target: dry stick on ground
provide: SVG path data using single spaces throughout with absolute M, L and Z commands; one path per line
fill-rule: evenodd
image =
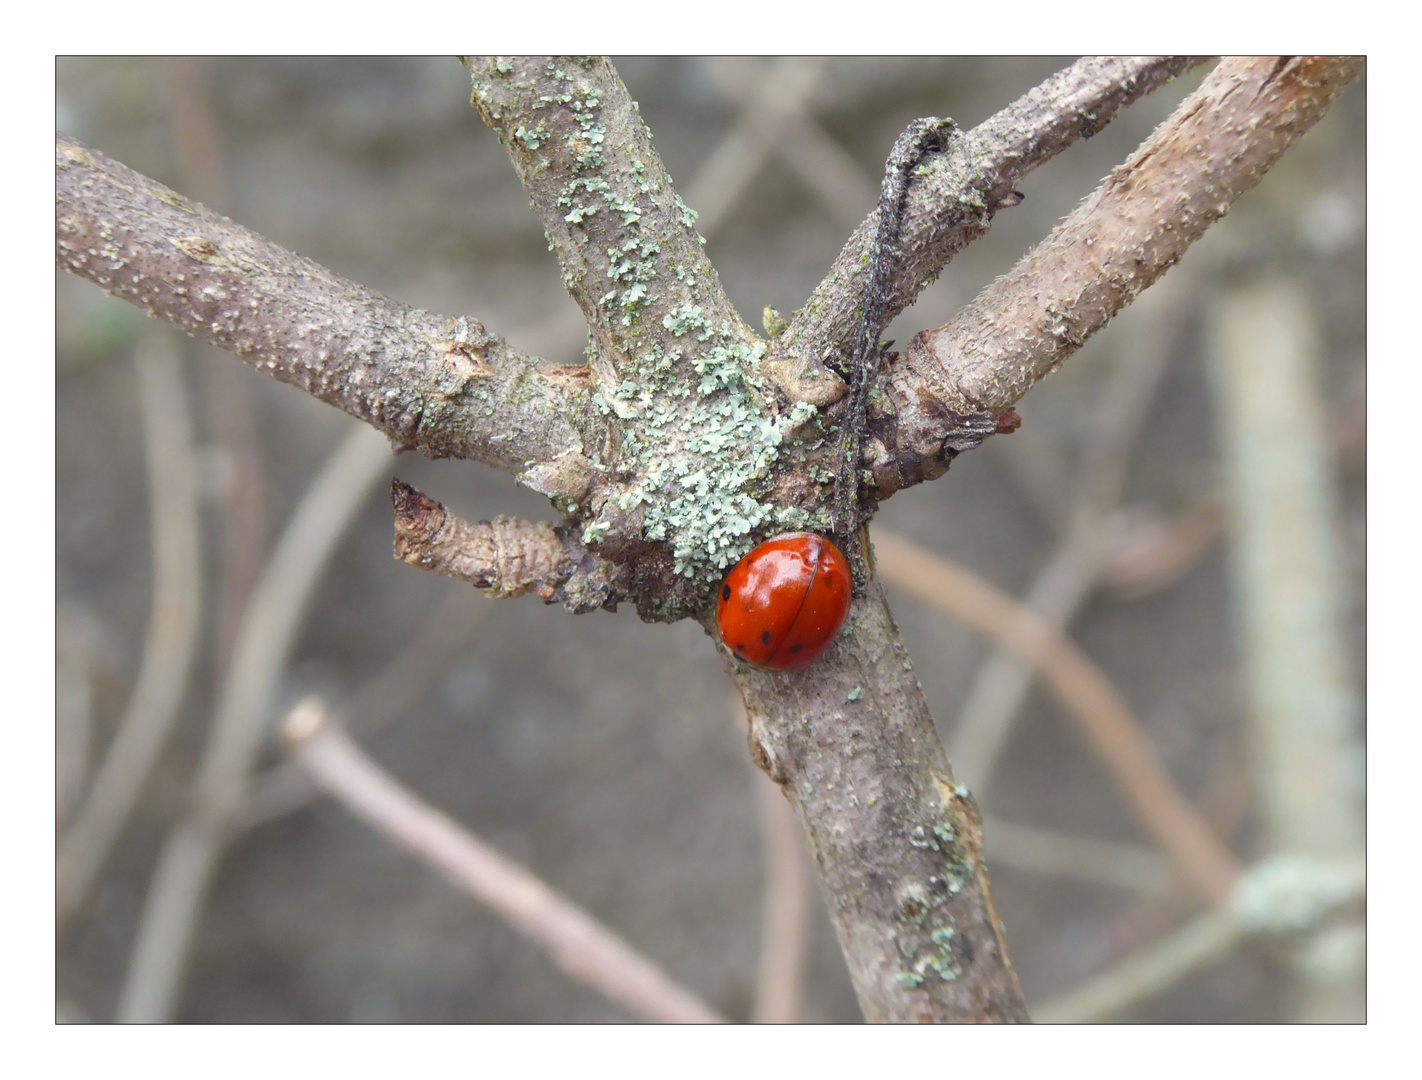
M 571 501 L 586 542 L 631 571 L 644 615 L 671 619 L 702 610 L 718 575 L 698 528 L 713 522 L 694 514 L 662 541 L 647 541 L 641 514 L 613 512 L 644 494 L 633 482 L 595 474 L 580 452 L 584 434 L 611 453 L 618 445 L 572 406 L 571 378 L 515 358 L 471 320 L 444 321 L 400 308 L 250 234 L 62 137 L 57 146 L 59 260 L 66 267 L 198 334 L 255 357 L 265 369 L 433 454 L 464 455 L 514 472 L 537 461 L 523 480 L 537 491 Z M 877 583 L 870 582 L 843 638 L 809 679 L 734 670 L 750 711 L 755 759 L 785 786 L 809 830 L 853 980 L 870 1019 L 1024 1019 L 1025 1012 L 987 892 L 976 811 L 953 779 Z M 652 346 L 677 349 L 670 375 L 691 385 L 710 376 L 754 381 L 751 359 L 761 346 L 723 295 L 620 80 L 605 61 L 475 64 L 475 103 L 504 139 L 593 332 L 592 382 L 613 398 Z M 1014 181 L 1189 62 L 1150 58 L 1078 63 L 973 132 L 910 206 L 907 237 L 913 252 L 892 303 L 903 304 L 1009 199 Z M 1339 86 L 1359 65 L 1279 64 L 1238 130 L 1217 134 L 1219 176 L 1193 171 L 1219 214 L 1230 197 L 1251 185 L 1294 136 L 1326 110 Z M 995 408 L 920 393 L 906 366 L 883 384 L 890 413 L 875 431 L 898 445 L 898 456 L 876 473 L 886 491 L 940 475 L 965 431 Z M 858 258 L 850 244 L 850 265 L 830 274 L 792 338 L 783 337 L 762 367 L 793 399 L 830 401 L 839 394 L 791 371 L 846 349 L 853 336 Z M 1047 324 L 1012 345 L 1033 355 L 1048 339 L 1056 355 L 1024 378 L 1011 350 L 990 349 L 1016 394 L 1066 356 Z M 630 242 L 661 253 L 648 284 L 602 254 Z M 1141 285 L 1172 263 L 1188 238 L 1132 254 Z M 823 508 L 824 484 L 771 491 L 778 510 Z M 655 460 L 710 466 L 726 457 L 662 441 Z M 691 346 L 687 304 L 716 335 L 714 366 L 705 347 Z M 690 580 L 675 573 L 669 549 L 686 537 L 696 558 Z M 640 426 L 624 401 L 617 422 L 635 442 Z M 770 399 L 760 391 L 742 397 L 752 413 L 764 414 Z M 1093 304 L 1094 330 L 1116 309 Z M 1156 232 L 1170 233 L 1172 220 L 1151 215 Z M 570 199 L 569 176 L 586 185 Z M 609 272 L 622 284 L 604 295 Z
M 130 964 L 117 1010 L 121 1022 L 163 1022 L 171 1020 L 176 1008 L 186 953 L 229 834 L 231 820 L 242 803 L 253 765 L 270 732 L 278 683 L 321 573 L 375 481 L 389 469 L 389 449 L 377 434 L 360 427 L 350 432 L 325 463 L 295 511 L 269 559 L 244 614 L 229 673 L 220 693 L 208 742 L 194 787 L 192 811 L 170 832 L 149 887 Z
M 1144 343 L 1139 355 L 1121 356 L 1094 416 L 1094 435 L 1079 461 L 1075 494 L 1068 509 L 1065 535 L 1024 595 L 1023 602 L 1058 629 L 1065 628 L 1089 597 L 1110 556 L 1118 528 L 1116 511 L 1128 478 L 1131 458 L 1183 331 L 1194 290 L 1174 291 L 1186 282 L 1176 281 L 1162 298 L 1152 293 L 1141 300 L 1150 324 L 1136 338 Z M 994 769 L 1033 682 L 1031 668 L 1016 657 L 999 650 L 977 673 L 949 742 L 950 758 L 980 799 L 984 802 Z
M 61 929 L 87 898 L 114 843 L 125 826 L 177 716 L 187 687 L 198 638 L 201 587 L 200 532 L 194 474 L 190 408 L 183 382 L 183 364 L 174 343 L 152 335 L 139 343 L 136 357 L 144 423 L 150 497 L 153 558 L 153 605 L 138 680 L 110 747 L 79 812 L 58 845 L 56 873 L 57 918 Z
M 1109 770 L 1133 812 L 1202 896 L 1217 903 L 1226 899 L 1240 870 L 1238 863 L 1179 792 L 1141 732 L 1129 708 L 1099 668 L 1049 622 L 974 575 L 892 533 L 876 529 L 874 539 L 881 577 L 924 598 L 1001 644 L 1032 665 L 1081 726 L 1092 747 Z
M 306 699 L 291 712 L 282 727 L 282 737 L 300 767 L 323 789 L 383 836 L 402 847 L 477 898 L 546 952 L 564 973 L 646 1020 L 674 1023 L 717 1023 L 724 1019 L 598 921 L 529 872 L 408 791 L 370 760 L 338 725 L 330 720 L 318 699 Z

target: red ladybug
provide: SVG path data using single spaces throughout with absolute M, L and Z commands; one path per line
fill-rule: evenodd
M 853 584 L 847 560 L 833 542 L 813 533 L 792 533 L 774 537 L 752 550 L 725 578 L 718 601 L 717 627 L 720 638 L 738 659 L 758 667 L 776 670 L 801 670 L 813 664 L 833 641 L 849 610 Z

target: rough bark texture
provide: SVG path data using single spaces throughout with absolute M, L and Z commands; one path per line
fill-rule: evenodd
M 201 338 L 234 353 L 272 377 L 296 386 L 385 432 L 398 448 L 418 449 L 432 457 L 464 457 L 516 473 L 531 459 L 546 461 L 582 444 L 591 410 L 584 371 L 541 370 L 538 360 L 515 353 L 472 318 L 448 318 L 398 304 L 289 251 L 62 134 L 56 136 L 56 238 L 58 262 L 68 270 Z
M 392 481 L 391 496 L 395 519 L 394 558 L 416 567 L 464 580 L 493 598 L 508 599 L 534 592 L 545 603 L 563 603 L 577 614 L 606 606 L 615 610 L 617 597 L 606 578 L 606 565 L 589 555 L 546 522 L 534 523 L 507 517 L 475 523 L 467 522 L 413 487 L 397 479 Z
M 1022 1022 L 1029 1018 L 993 905 L 982 850 L 981 816 L 967 789 L 956 782 L 877 578 L 853 604 L 847 628 L 810 672 L 794 673 L 758 672 L 722 654 L 747 703 L 751 757 L 782 789 L 807 829 L 833 920 L 864 1015 L 873 1022 Z
M 1026 174 L 1078 140 L 1096 134 L 1121 109 L 1203 60 L 1196 57 L 1086 57 L 1044 82 L 964 136 L 944 152 L 928 160 L 909 195 L 902 231 L 902 258 L 886 295 L 886 317 L 891 318 L 909 306 L 955 254 L 986 232 L 997 209 L 1015 204 L 1014 185 Z M 824 365 L 827 359 L 842 368 L 855 338 L 862 287 L 860 281 L 877 227 L 877 210 L 851 236 L 824 280 L 775 343 L 766 370 L 788 398 L 824 406 L 844 394 L 844 383 Z
M 1361 57 L 1250 57 L 1225 59 L 1162 126 L 1041 244 L 941 329 L 917 335 L 887 378 L 887 389 L 897 408 L 897 444 L 926 450 L 942 437 L 942 414 L 967 411 L 999 414 L 1058 366 L 1114 315 L 1181 258 L 1184 250 L 1227 211 L 1234 200 L 1254 186 L 1289 146 L 1325 114 L 1337 95 L 1364 67 Z
M 617 584 L 649 619 L 703 615 L 723 571 L 770 531 L 824 526 L 829 483 L 825 449 L 835 418 L 822 410 L 842 392 L 822 362 L 848 352 L 863 295 L 857 277 L 874 225 L 867 221 L 771 354 L 734 312 L 616 74 L 605 60 L 469 61 L 476 106 L 504 141 L 593 332 L 589 368 L 544 370 L 468 320 L 447 320 L 395 304 L 341 279 L 65 138 L 57 140 L 57 256 L 65 267 L 378 427 L 402 446 L 482 461 L 517 474 L 569 515 L 559 563 L 544 532 L 530 540 L 556 568 L 546 585 L 582 550 L 616 563 Z M 860 1002 L 870 1020 L 1026 1020 L 1025 1008 L 991 903 L 975 806 L 955 781 L 877 581 L 870 581 L 840 639 L 811 671 L 795 675 L 728 665 L 748 704 L 754 758 L 786 791 L 809 833 Z M 1008 406 L 1175 259 L 1321 113 L 1362 62 L 1306 60 L 1227 61 L 1177 118 L 1182 128 L 1146 146 L 1024 264 L 942 331 L 922 336 L 882 381 L 886 404 L 872 420 L 868 455 L 883 491 L 938 475 L 949 456 L 1011 422 Z M 896 312 L 1011 200 L 1014 180 L 1192 61 L 1155 59 L 1081 61 L 939 155 L 913 189 L 903 235 L 909 256 L 890 290 Z M 413 548 L 436 541 L 449 521 L 411 489 L 403 495 Z M 507 564 L 496 541 L 481 565 Z

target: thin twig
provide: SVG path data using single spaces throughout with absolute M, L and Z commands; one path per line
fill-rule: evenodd
M 94 682 L 93 663 L 82 643 L 75 640 L 76 635 L 66 632 L 64 616 L 62 612 L 56 619 L 55 726 L 55 760 L 56 770 L 55 815 L 56 830 L 61 836 L 87 791 L 92 765 L 94 726 Z
M 885 309 L 889 319 L 907 307 L 958 251 L 985 233 L 999 207 L 1013 203 L 1013 187 L 1028 173 L 1083 137 L 1097 133 L 1123 108 L 1201 61 L 1190 57 L 1086 57 L 1053 76 L 974 129 L 925 168 L 921 183 L 916 183 L 906 206 L 903 233 L 904 257 L 890 282 Z M 821 405 L 838 399 L 844 387 L 823 364 L 824 357 L 846 357 L 853 345 L 862 290 L 857 281 L 877 228 L 877 214 L 871 214 L 849 239 L 831 269 L 777 343 L 767 369 L 789 398 Z
M 1033 873 L 1070 878 L 1144 894 L 1159 894 L 1170 884 L 1170 864 L 1154 850 L 1135 845 L 1103 840 L 987 817 L 984 821 L 985 838 L 994 868 L 1004 866 Z
M 1226 213 L 1234 200 L 1255 186 L 1291 144 L 1320 118 L 1365 64 L 1362 57 L 1248 57 L 1224 59 L 1191 97 L 1043 241 L 963 309 L 945 327 L 916 335 L 895 366 L 893 380 L 915 388 L 918 402 L 902 402 L 912 415 L 900 415 L 900 444 L 943 439 L 942 414 L 996 414 L 1011 407 L 1032 385 L 1057 369 L 1082 344 L 1182 257 L 1187 248 Z
M 60 926 L 83 905 L 116 840 L 127 823 L 177 715 L 187 687 L 196 648 L 200 618 L 200 532 L 194 479 L 190 408 L 183 382 L 181 355 L 169 339 L 154 335 L 141 341 L 136 356 L 145 435 L 153 557 L 153 604 L 138 680 L 119 726 L 83 805 L 59 843 L 56 872 L 56 908 Z
M 1223 453 L 1233 525 L 1234 578 L 1258 785 L 1268 843 L 1275 853 L 1347 854 L 1363 847 L 1363 762 L 1361 704 L 1350 683 L 1341 623 L 1341 586 L 1333 524 L 1337 519 L 1327 441 L 1328 415 L 1318 381 L 1321 341 L 1308 299 L 1299 285 L 1280 279 L 1234 289 L 1221 300 L 1215 317 L 1213 359 L 1222 418 Z M 1362 1018 L 1364 959 L 1360 940 L 1354 942 L 1352 968 L 1339 981 L 1306 961 L 1307 944 L 1294 962 L 1297 1017 L 1319 1023 Z
M 212 444 L 226 469 L 219 488 L 218 569 L 219 582 L 215 599 L 215 653 L 221 674 L 229 663 L 241 615 L 257 579 L 267 543 L 267 501 L 251 381 L 231 358 L 216 356 L 218 349 L 193 343 L 189 351 L 201 361 Z M 220 124 L 209 88 L 207 70 L 211 61 L 201 57 L 174 57 L 167 60 L 163 70 L 172 138 L 181 186 L 193 198 L 212 207 L 227 206 Z
M 783 1024 L 794 1023 L 800 1020 L 808 930 L 809 870 L 802 831 L 781 790 L 758 774 L 753 778 L 761 833 L 765 879 L 757 985 L 750 1013 L 752 1023 Z M 734 710 L 741 731 L 747 722 L 743 705 L 737 695 Z
M 1131 710 L 1102 671 L 1057 628 L 984 580 L 899 536 L 877 528 L 873 537 L 882 579 L 912 592 L 1000 643 L 1031 664 L 1078 723 L 1140 822 L 1203 897 L 1218 902 L 1227 897 L 1239 873 L 1240 865 L 1180 793 L 1142 732 Z
M 671 1023 L 717 1023 L 724 1019 L 595 918 L 445 815 L 411 794 L 367 757 L 339 726 L 330 720 L 319 700 L 307 699 L 292 711 L 282 727 L 283 738 L 296 760 L 312 779 L 371 827 L 474 896 L 547 953 L 564 973 L 646 1020 Z
M 321 469 L 295 511 L 268 562 L 244 616 L 228 678 L 222 687 L 209 740 L 194 788 L 192 812 L 170 834 L 150 884 L 117 1014 L 121 1022 L 166 1022 L 176 1009 L 184 961 L 234 816 L 243 799 L 253 765 L 269 734 L 279 681 L 322 572 L 375 482 L 390 469 L 389 451 L 383 439 L 362 427 L 351 431 Z
M 422 618 L 418 628 L 401 650 L 359 688 L 344 711 L 346 727 L 357 737 L 370 737 L 419 702 L 442 672 L 465 651 L 478 621 L 473 615 L 478 604 L 466 591 L 451 586 L 438 606 Z M 233 823 L 234 830 L 262 826 L 319 798 L 320 792 L 296 763 L 284 759 L 255 778 L 237 819 Z
M 1244 927 L 1226 910 L 1211 910 L 1165 938 L 1133 955 L 1110 970 L 1035 1008 L 1034 1017 L 1038 1023 L 1063 1024 L 1100 1022 L 1143 1000 L 1163 991 L 1194 971 L 1227 954 L 1245 935 Z
M 1366 881 L 1362 859 L 1304 859 L 1288 856 L 1268 858 L 1249 868 L 1226 903 L 1126 958 L 1106 971 L 1032 1010 L 1038 1023 L 1085 1023 L 1102 1021 L 1169 988 L 1187 975 L 1229 952 L 1237 943 L 1252 935 L 1301 935 L 1323 928 L 1358 905 L 1365 893 Z
M 748 56 L 704 58 L 702 64 L 726 95 L 739 103 L 740 111 L 734 123 L 686 190 L 687 203 L 699 212 L 698 228 L 706 237 L 725 220 L 733 207 L 750 190 L 763 163 L 772 156 L 778 157 L 847 229 L 854 229 L 878 198 L 877 186 L 852 157 L 811 118 L 811 103 L 824 81 L 829 60 L 822 57 L 784 57 L 769 65 Z
M 1115 512 L 1124 491 L 1134 451 L 1194 306 L 1194 288 L 1149 293 L 1139 305 L 1146 322 L 1132 338 L 1135 347 L 1121 355 L 1092 419 L 1093 436 L 1078 462 L 1078 478 L 1066 516 L 1066 534 L 1026 592 L 1023 602 L 1058 629 L 1066 627 L 1089 598 L 1114 548 L 1119 519 Z M 950 757 L 982 801 L 1015 721 L 1034 681 L 1031 667 L 1006 651 L 998 651 L 979 669 L 949 743 Z

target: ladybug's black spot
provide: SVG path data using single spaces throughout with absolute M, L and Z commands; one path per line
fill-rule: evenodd
M 802 651 L 803 645 L 798 643 L 790 646 L 788 651 L 793 654 Z
M 829 575 L 821 575 L 820 578 L 821 583 L 826 587 L 832 587 L 832 585 Z
M 737 643 L 733 648 L 733 649 L 739 657 L 746 648 L 746 645 L 743 643 Z
M 771 644 L 772 636 L 769 631 L 762 631 L 761 638 L 762 644 L 767 645 Z
M 724 585 L 722 592 L 722 601 L 724 602 L 729 601 L 731 594 L 731 590 L 729 585 Z

